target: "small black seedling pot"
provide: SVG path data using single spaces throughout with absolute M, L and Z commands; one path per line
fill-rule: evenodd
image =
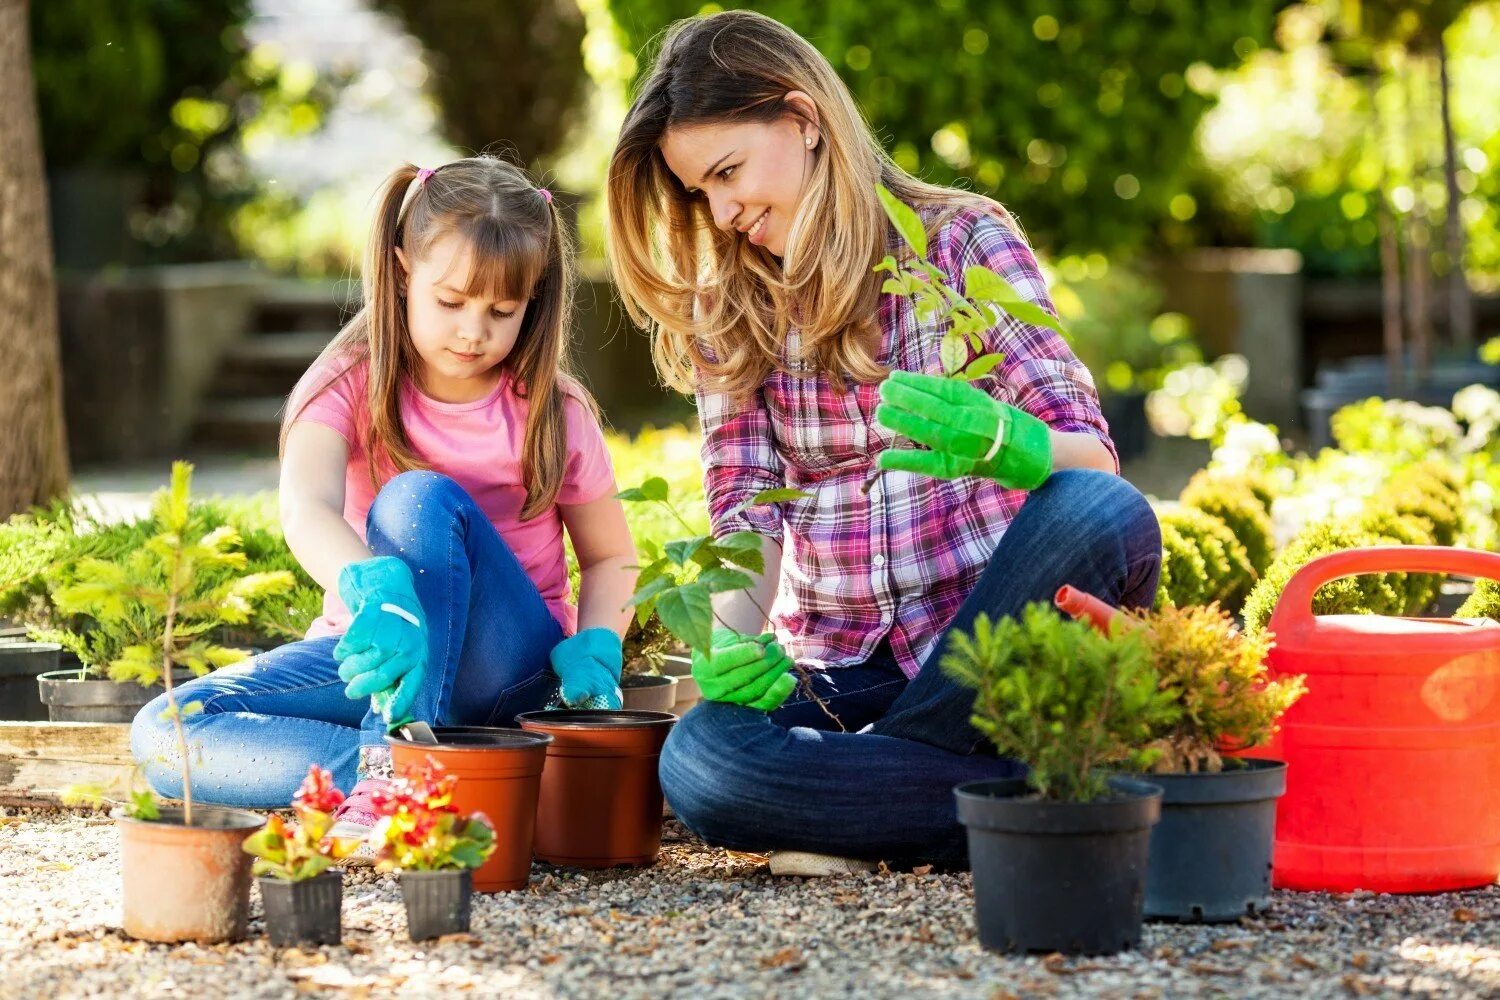
M 267 933 L 271 943 L 278 948 L 300 944 L 333 945 L 341 943 L 342 872 L 337 869 L 329 869 L 310 879 L 294 882 L 274 877 L 258 876 L 257 881 L 261 891 Z
M 1001 952 L 1060 952 L 1072 954 L 1108 954 L 1139 946 L 1151 828 L 1160 815 L 1161 789 L 1137 780 L 1110 777 L 1111 795 L 1086 803 L 1044 800 L 1034 794 L 1022 778 L 997 779 L 967 783 L 955 788 L 958 817 L 967 829 L 979 938 L 985 949 Z
M 409 937 L 414 941 L 426 940 L 448 934 L 467 932 L 470 928 L 470 906 L 472 890 L 472 870 L 442 870 L 438 871 L 402 871 L 399 878 L 407 915 Z

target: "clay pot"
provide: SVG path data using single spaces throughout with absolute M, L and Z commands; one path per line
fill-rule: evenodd
M 545 734 L 496 727 L 432 727 L 439 746 L 416 743 L 388 735 L 395 772 L 421 768 L 430 756 L 459 778 L 454 790 L 454 803 L 462 813 L 481 812 L 491 821 L 496 833 L 496 847 L 486 862 L 473 873 L 473 890 L 483 892 L 509 891 L 525 888 L 529 880 L 539 787 L 551 737 Z
M 663 798 L 657 771 L 661 748 L 676 717 L 666 713 L 634 711 L 564 710 L 522 713 L 516 719 L 524 729 L 552 735 L 538 803 L 535 852 L 538 859 L 562 866 L 593 868 L 654 864 L 660 847 Z
M 677 655 L 666 655 L 661 670 L 663 674 L 676 677 L 678 682 L 675 691 L 676 700 L 670 711 L 679 718 L 701 700 L 701 692 L 697 681 L 691 674 L 692 663 L 690 657 Z
M 670 712 L 676 700 L 675 692 L 678 685 L 678 678 L 661 675 L 638 674 L 624 677 L 621 682 L 623 697 L 623 709 L 630 711 Z
M 194 807 L 192 827 L 182 825 L 182 808 L 162 806 L 159 820 L 147 821 L 120 816 L 123 928 L 128 935 L 142 940 L 167 943 L 185 942 L 212 943 L 239 940 L 245 936 L 249 907 L 252 858 L 241 849 L 245 837 L 263 824 L 263 818 L 247 811 L 202 806 Z

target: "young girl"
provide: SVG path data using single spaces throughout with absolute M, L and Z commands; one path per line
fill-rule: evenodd
M 327 592 L 324 613 L 305 638 L 184 686 L 180 701 L 202 703 L 187 722 L 195 792 L 208 802 L 247 807 L 285 806 L 311 762 L 330 768 L 341 787 L 349 790 L 357 778 L 376 780 L 389 770 L 388 727 L 414 718 L 434 725 L 508 725 L 519 712 L 543 707 L 561 687 L 562 701 L 618 706 L 623 634 L 635 556 L 590 395 L 566 373 L 574 274 L 568 241 L 547 189 L 538 189 L 514 165 L 480 156 L 434 169 L 398 168 L 380 193 L 358 313 L 315 362 L 288 400 L 281 439 L 281 516 L 289 548 Z M 163 795 L 181 795 L 175 743 L 158 698 L 138 715 L 131 735 L 135 757 Z M 344 805 L 341 836 L 373 823 L 367 795 L 375 787 L 363 779 Z M 580 606 L 570 606 L 562 531 L 566 528 L 581 566 Z
M 628 114 L 609 167 L 608 197 L 611 263 L 632 318 L 652 329 L 658 368 L 673 385 L 697 392 L 708 502 L 715 533 L 750 529 L 766 536 L 766 572 L 755 590 L 715 598 L 722 627 L 692 667 L 707 700 L 678 724 L 664 749 L 660 771 L 667 797 L 683 823 L 713 843 L 772 854 L 772 871 L 806 875 L 869 867 L 875 859 L 962 861 L 966 854 L 951 789 L 963 780 L 1016 774 L 1018 765 L 989 754 L 969 719 L 974 694 L 944 677 L 939 664 L 948 631 L 970 628 L 977 614 L 1011 615 L 1068 582 L 1119 606 L 1151 603 L 1159 574 L 1160 532 L 1146 500 L 1122 478 L 1090 375 L 1057 335 L 1006 316 L 984 334 L 984 351 L 1004 353 L 1003 365 L 971 385 L 940 379 L 941 322 L 917 313 L 908 297 L 882 293 L 876 263 L 903 250 L 876 197 L 878 182 L 920 213 L 929 234 L 929 258 L 961 292 L 967 266 L 985 264 L 1050 313 L 1044 280 L 1013 218 L 990 199 L 917 181 L 887 157 L 828 61 L 790 29 L 752 12 L 734 11 L 679 22 L 668 35 Z M 785 485 L 809 492 L 810 498 L 738 511 L 756 492 Z M 793 697 L 792 660 L 813 668 L 813 689 L 839 723 L 808 697 Z M 775 596 L 770 634 L 761 612 Z

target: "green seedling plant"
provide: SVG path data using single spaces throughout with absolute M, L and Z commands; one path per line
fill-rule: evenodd
M 877 194 L 885 213 L 910 252 L 910 259 L 887 255 L 872 270 L 890 275 L 882 283 L 882 293 L 911 296 L 918 319 L 936 322 L 943 331 L 938 349 L 944 379 L 972 382 L 989 374 L 1006 359 L 1003 353 L 986 351 L 982 335 L 1007 314 L 1024 323 L 1045 327 L 1065 336 L 1065 332 L 1057 318 L 1035 303 L 1024 298 L 1006 278 L 984 265 L 971 265 L 964 270 L 965 296 L 948 283 L 946 274 L 928 259 L 927 233 L 920 215 L 882 185 L 876 184 Z M 863 483 L 862 492 L 867 492 L 882 470 L 875 468 Z
M 179 704 L 173 682 L 174 667 L 185 667 L 197 675 L 246 658 L 244 651 L 224 649 L 207 640 L 206 633 L 223 625 L 248 622 L 256 602 L 270 594 L 288 592 L 294 584 L 291 574 L 282 571 L 232 576 L 210 589 L 200 585 L 202 575 L 243 568 L 245 561 L 236 529 L 225 525 L 202 534 L 193 528 L 190 511 L 191 463 L 175 461 L 169 489 L 155 497 L 152 517 L 160 530 L 118 564 L 91 557 L 78 563 L 77 582 L 55 594 L 59 608 L 69 613 L 87 614 L 106 624 L 124 622 L 137 615 L 162 623 L 153 643 L 142 641 L 126 646 L 120 656 L 109 664 L 109 676 L 116 681 L 134 681 L 148 687 L 162 681 L 168 704 L 161 717 L 172 722 L 177 739 L 183 783 L 184 825 L 193 826 L 191 764 L 183 719 L 201 710 L 201 702 Z
M 658 546 L 648 539 L 640 545 L 643 560 L 632 597 L 626 606 L 633 607 L 637 625 L 644 628 L 654 615 L 671 634 L 689 648 L 707 655 L 711 649 L 714 623 L 729 627 L 713 608 L 712 595 L 744 590 L 764 621 L 769 621 L 769 613 L 753 598 L 752 589 L 765 568 L 761 534 L 743 529 L 717 538 L 699 533 Z M 690 533 L 694 530 L 670 498 L 668 483 L 660 477 L 653 477 L 616 495 L 624 503 L 657 503 Z M 791 487 L 761 491 L 733 511 L 809 497 L 808 493 Z M 803 693 L 843 728 L 837 717 L 814 692 L 808 672 L 795 662 L 793 667 Z

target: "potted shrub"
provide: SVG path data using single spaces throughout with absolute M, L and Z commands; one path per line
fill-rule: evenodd
M 261 891 L 267 931 L 272 944 L 281 947 L 297 944 L 339 944 L 342 939 L 341 927 L 342 871 L 332 865 L 355 850 L 357 842 L 328 837 L 333 824 L 332 813 L 344 799 L 327 770 L 313 764 L 291 803 L 295 818 L 289 827 L 277 813 L 269 816 L 264 827 L 244 840 L 243 850 L 255 858 L 252 869 Z
M 1083 622 L 1064 619 L 1043 603 L 1029 605 L 1018 619 L 977 618 L 972 634 L 954 634 L 940 664 L 952 678 L 976 690 L 972 722 L 1002 753 L 1028 765 L 1028 777 L 971 782 L 956 787 L 958 818 L 967 827 L 980 943 L 990 951 L 1109 954 L 1139 944 L 1151 828 L 1159 817 L 1161 790 L 1143 782 L 1106 774 L 1105 768 L 1147 765 L 1160 752 L 1145 748 L 1152 735 L 1179 714 L 1171 694 L 1161 691 L 1142 638 L 1120 627 L 1106 636 Z
M 469 930 L 473 870 L 481 866 L 495 847 L 495 831 L 483 813 L 462 814 L 453 801 L 454 788 L 459 779 L 434 761 L 421 768 L 404 770 L 389 787 L 378 792 L 373 803 L 380 820 L 370 834 L 370 841 L 377 849 L 377 868 L 381 871 L 398 873 L 408 921 L 409 936 L 414 942 Z
M 415 742 L 404 735 L 388 735 L 394 769 L 399 773 L 418 773 L 434 763 L 456 782 L 452 786 L 450 806 L 461 813 L 477 813 L 491 818 L 497 847 L 472 875 L 473 888 L 481 893 L 525 889 L 530 876 L 539 791 L 551 736 L 507 727 L 431 727 L 436 744 Z
M 1164 690 L 1180 710 L 1155 728 L 1148 748 L 1156 751 L 1145 779 L 1163 789 L 1161 820 L 1153 831 L 1144 912 L 1147 917 L 1192 921 L 1229 921 L 1266 908 L 1271 888 L 1271 866 L 1277 801 L 1285 790 L 1286 766 L 1282 761 L 1224 755 L 1221 750 L 1247 751 L 1270 740 L 1277 720 L 1305 691 L 1302 675 L 1270 679 L 1264 660 L 1272 644 L 1266 632 L 1247 637 L 1227 614 L 1214 605 L 1126 613 L 1124 619 L 1141 637 Z
M 217 942 L 243 938 L 248 914 L 250 859 L 241 848 L 247 832 L 261 825 L 260 817 L 251 812 L 194 805 L 190 751 L 183 719 L 201 708 L 197 703 L 179 704 L 170 668 L 190 654 L 195 638 L 178 635 L 179 614 L 202 614 L 192 599 L 201 573 L 223 565 L 227 557 L 220 537 L 198 535 L 189 522 L 188 497 L 192 465 L 178 461 L 173 467 L 171 487 L 155 501 L 160 533 L 146 540 L 138 573 L 121 567 L 100 567 L 89 583 L 101 600 L 116 606 L 136 605 L 162 617 L 161 646 L 153 651 L 141 644 L 126 651 L 134 670 L 159 669 L 169 705 L 163 713 L 173 724 L 184 793 L 180 806 L 158 806 L 146 796 L 134 798 L 131 807 L 120 812 L 123 929 L 132 937 L 161 942 Z

